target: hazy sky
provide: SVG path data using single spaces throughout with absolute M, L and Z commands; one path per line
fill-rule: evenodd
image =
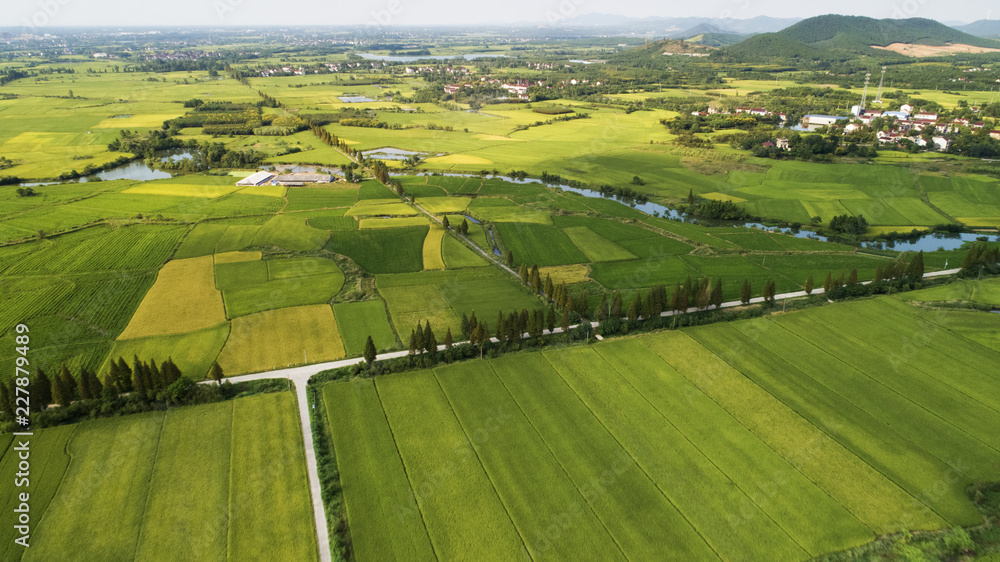
M 658 16 L 695 16 L 744 19 L 762 15 L 778 17 L 807 17 L 829 12 L 851 15 L 863 15 L 880 18 L 895 17 L 923 17 L 945 21 L 969 22 L 987 18 L 992 0 L 838 0 L 834 2 L 810 3 L 791 0 L 706 0 L 698 2 L 643 0 L 503 0 L 488 2 L 468 0 L 146 0 L 4 0 L 0 27 L 107 25 L 153 26 L 158 25 L 231 25 L 236 26 L 313 24 L 362 26 L 525 22 L 553 22 L 590 13 L 618 14 L 633 17 Z

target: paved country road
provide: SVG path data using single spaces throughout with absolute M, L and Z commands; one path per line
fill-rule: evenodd
M 294 385 L 296 393 L 306 456 L 308 479 L 309 481 L 321 562 L 328 562 L 332 561 L 329 540 L 328 527 L 321 495 L 321 487 L 319 479 L 310 422 L 310 409 L 315 409 L 315 404 L 309 404 L 306 388 L 309 379 L 314 375 L 326 370 L 335 369 L 364 362 L 364 358 L 353 358 L 342 360 L 231 377 L 226 379 L 234 383 L 263 379 L 286 378 Z M 408 350 L 378 354 L 376 361 L 398 358 L 408 355 Z M 776 295 L 774 300 L 782 300 L 807 296 L 804 290 Z M 927 273 L 923 277 L 931 278 L 959 273 L 959 268 Z M 743 305 L 740 301 L 731 301 L 722 304 L 720 308 L 730 308 Z M 763 303 L 763 297 L 751 299 L 751 303 Z M 661 316 L 674 316 L 674 311 L 664 311 Z M 816 288 L 812 294 L 823 294 L 823 288 Z M 557 327 L 552 333 L 561 333 L 562 329 Z M 205 381 L 201 384 L 210 384 L 214 381 Z M 597 327 L 598 323 L 593 321 L 592 326 Z M 688 312 L 698 310 L 692 307 Z M 510 269 L 498 264 L 512 273 Z M 315 415 L 324 415 L 322 411 Z M 442 344 L 439 349 L 445 349 Z M 455 342 L 459 344 L 468 342 Z M 491 339 L 496 342 L 496 338 Z

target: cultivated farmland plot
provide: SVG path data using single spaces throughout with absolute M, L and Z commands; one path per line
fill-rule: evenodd
M 318 558 L 300 431 L 292 394 L 284 391 L 218 403 L 81 423 L 36 431 L 32 441 L 32 473 L 31 483 L 32 513 L 38 522 L 28 550 L 14 545 L 12 527 L 0 532 L 5 539 L 0 551 L 5 560 L 106 560 L 110 559 L 219 560 L 227 557 L 310 560 Z M 17 456 L 8 447 L 0 460 L 0 465 L 13 470 Z M 4 500 L 11 510 L 16 497 L 7 494 Z
M 462 557 L 481 559 L 599 557 L 603 559 L 741 559 L 802 560 L 857 546 L 886 533 L 976 524 L 982 518 L 964 492 L 968 484 L 993 477 L 1000 458 L 1000 406 L 989 391 L 1000 377 L 1000 352 L 941 326 L 966 312 L 937 312 L 934 319 L 896 299 L 882 298 L 773 317 L 607 341 L 586 347 L 522 354 L 349 383 L 330 383 L 324 391 L 357 558 L 368 561 L 394 555 Z M 899 343 L 929 332 L 944 338 L 916 356 L 894 354 Z M 892 316 L 893 333 L 882 327 L 885 315 Z M 387 520 L 408 522 L 403 534 Z M 392 490 L 392 501 L 370 490 Z

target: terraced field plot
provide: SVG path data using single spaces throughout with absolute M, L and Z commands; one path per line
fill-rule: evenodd
M 364 347 L 367 337 L 371 335 L 377 351 L 393 349 L 397 346 L 397 339 L 389 320 L 384 302 L 379 299 L 354 303 L 340 303 L 333 305 L 333 310 L 346 352 L 348 357 L 359 357 L 363 355 Z
M 275 309 L 239 317 L 232 321 L 230 335 L 218 358 L 220 364 L 227 375 L 262 372 L 268 370 L 310 363 L 335 360 L 345 357 L 345 349 L 331 308 L 328 304 Z
M 99 371 L 102 376 L 108 372 L 108 360 L 124 359 L 129 365 L 135 356 L 144 361 L 154 360 L 160 363 L 169 358 L 177 365 L 183 375 L 193 380 L 199 380 L 207 378 L 212 363 L 219 354 L 228 337 L 230 330 L 229 324 L 225 323 L 215 327 L 181 334 L 147 337 L 115 341 Z
M 753 320 L 608 341 L 590 346 L 516 355 L 349 383 L 330 383 L 324 390 L 358 560 L 434 552 L 475 558 L 560 557 L 802 560 L 863 544 L 884 533 L 975 524 L 982 518 L 963 491 L 969 483 L 990 477 L 1000 459 L 1000 403 L 990 391 L 1000 379 L 1000 352 L 941 326 L 946 320 L 967 312 L 937 312 L 933 317 L 898 300 L 886 297 Z M 933 345 L 918 353 L 899 344 L 931 331 Z M 891 331 L 881 320 L 892 317 Z
M 283 210 L 287 212 L 291 211 L 310 210 L 343 207 L 349 207 L 357 203 L 358 188 L 351 185 L 341 184 L 332 184 L 331 186 L 304 188 L 289 188 L 287 194 L 288 204 Z
M 123 191 L 125 193 L 161 195 L 187 197 L 214 198 L 224 196 L 242 189 L 228 176 L 184 176 L 176 178 L 144 182 Z
M 440 224 L 432 223 L 422 249 L 422 259 L 425 270 L 441 270 L 445 268 L 445 265 L 442 254 L 442 248 L 443 240 L 446 235 L 444 228 Z
M 357 231 L 333 231 L 330 239 L 326 246 L 329 251 L 345 255 L 355 261 L 359 266 L 372 273 L 403 273 L 423 270 L 423 246 L 430 226 L 414 227 L 379 229 L 365 229 Z
M 13 544 L 14 529 L 6 526 L 0 534 L 5 539 L 0 551 L 4 559 L 41 560 L 148 559 L 183 560 L 227 558 L 227 551 L 241 557 L 264 556 L 273 559 L 316 560 L 318 556 L 300 432 L 292 394 L 287 392 L 254 396 L 221 403 L 99 420 L 35 431 L 32 441 L 31 507 L 37 526 L 33 527 L 30 550 Z M 17 456 L 8 448 L 0 460 L 0 466 L 13 470 Z M 14 496 L 7 494 L 3 500 L 12 511 Z
M 496 226 L 506 247 L 513 253 L 515 266 L 526 265 L 551 266 L 590 262 L 587 257 L 564 231 L 552 226 L 529 223 L 500 223 Z M 603 248 L 605 255 L 608 248 Z
M 449 269 L 455 269 L 467 267 L 476 267 L 488 264 L 485 259 L 453 236 L 446 235 L 442 241 L 441 253 L 445 266 Z
M 198 330 L 215 326 L 226 320 L 221 295 L 215 286 L 214 273 L 214 262 L 211 256 L 173 260 L 161 269 L 153 286 L 146 295 L 119 339 L 130 339 L 142 337 L 176 334 Z
M 376 276 L 376 285 L 380 293 L 386 301 L 393 323 L 404 342 L 408 341 L 409 330 L 416 327 L 418 321 L 430 321 L 439 341 L 443 341 L 447 329 L 451 328 L 453 336 L 458 340 L 461 326 L 461 316 L 472 312 L 492 326 L 499 311 L 509 312 L 522 309 L 533 310 L 542 306 L 541 302 L 527 290 L 505 273 L 490 266 L 440 271 L 428 271 L 410 274 L 380 275 Z

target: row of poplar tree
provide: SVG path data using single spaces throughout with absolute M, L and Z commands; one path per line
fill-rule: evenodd
M 181 371 L 170 358 L 158 365 L 154 360 L 144 362 L 135 357 L 131 366 L 121 358 L 110 362 L 109 371 L 102 382 L 95 372 L 86 367 L 81 368 L 79 376 L 75 377 L 64 363 L 58 373 L 50 376 L 41 368 L 37 369 L 29 384 L 30 407 L 31 411 L 42 411 L 53 403 L 65 407 L 78 400 L 89 400 L 115 397 L 135 392 L 140 394 L 155 393 L 166 389 L 182 377 Z M 0 383 L 0 408 L 5 412 L 14 412 L 14 390 L 11 385 L 12 381 Z M 217 382 L 224 377 L 221 368 L 215 363 L 210 374 Z

